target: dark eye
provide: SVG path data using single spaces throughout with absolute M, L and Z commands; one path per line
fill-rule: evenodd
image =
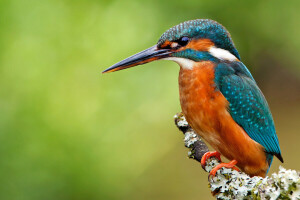
M 180 46 L 184 46 L 187 45 L 189 41 L 189 37 L 185 36 L 181 37 L 178 41 L 178 43 Z

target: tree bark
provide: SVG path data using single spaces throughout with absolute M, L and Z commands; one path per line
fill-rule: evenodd
M 272 200 L 279 199 L 283 199 L 300 200 L 300 172 L 293 170 L 288 170 L 280 166 L 279 168 L 279 172 L 273 174 L 269 177 L 264 178 L 256 176 L 255 177 L 251 177 L 244 173 L 233 170 L 232 169 L 222 168 L 218 170 L 215 177 L 208 176 L 209 186 L 212 193 L 217 199 L 268 199 Z M 188 153 L 188 157 L 200 162 L 203 155 L 209 151 L 207 146 L 188 124 L 182 113 L 180 113 L 175 115 L 175 124 L 184 134 L 184 142 L 186 147 L 190 149 Z M 204 170 L 209 173 L 216 165 L 220 164 L 219 159 L 212 157 L 207 160 L 206 165 Z

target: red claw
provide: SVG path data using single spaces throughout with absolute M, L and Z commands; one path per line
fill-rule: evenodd
M 235 160 L 233 160 L 228 163 L 222 163 L 213 168 L 210 172 L 210 175 L 214 177 L 217 171 L 223 167 L 227 168 L 231 168 L 237 171 L 241 171 L 235 166 L 237 163 L 237 161 Z
M 213 152 L 207 152 L 202 156 L 201 161 L 201 165 L 204 170 L 205 168 L 207 158 L 208 159 L 211 157 L 216 157 L 221 163 L 221 156 L 220 158 L 221 154 L 219 152 L 215 151 Z

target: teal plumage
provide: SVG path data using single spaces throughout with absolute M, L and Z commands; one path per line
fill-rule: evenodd
M 274 124 L 273 118 L 266 100 L 249 71 L 242 62 L 239 54 L 231 38 L 229 33 L 222 25 L 215 21 L 207 19 L 199 19 L 184 22 L 173 27 L 162 34 L 157 44 L 126 59 L 115 64 L 109 68 L 103 71 L 103 73 L 117 71 L 157 60 L 164 59 L 175 61 L 180 65 L 179 82 L 180 97 L 182 110 L 191 127 L 218 152 L 209 152 L 204 155 L 201 161 L 202 166 L 205 166 L 206 160 L 210 157 L 223 155 L 232 161 L 229 163 L 222 163 L 214 168 L 209 174 L 215 175 L 216 171 L 223 167 L 227 167 L 237 169 L 233 166 L 236 165 L 242 170 L 251 176 L 266 176 L 272 162 L 274 155 L 283 162 Z
M 213 41 L 216 47 L 226 49 L 234 55 L 240 60 L 240 55 L 235 47 L 233 42 L 228 31 L 220 24 L 214 20 L 206 19 L 198 19 L 194 20 L 186 21 L 175 26 L 166 31 L 160 38 L 156 46 L 160 46 L 166 41 L 178 41 L 181 37 L 185 36 L 196 39 L 199 38 L 205 38 L 209 39 Z
M 250 73 L 242 62 L 232 62 L 230 63 L 222 63 L 218 64 L 215 70 L 215 82 L 217 87 L 229 102 L 229 107 L 228 109 L 232 117 L 245 131 L 251 138 L 260 144 L 265 148 L 266 153 L 271 155 L 266 156 L 270 164 L 272 161 L 272 155 L 275 155 L 283 162 L 279 145 L 271 112 L 263 94 L 258 87 L 255 81 Z

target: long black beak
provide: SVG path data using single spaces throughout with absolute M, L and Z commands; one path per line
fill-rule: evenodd
M 117 63 L 113 65 L 107 69 L 102 72 L 103 73 L 111 72 L 120 70 L 128 68 L 135 66 L 140 65 L 163 58 L 169 57 L 170 53 L 170 50 L 168 49 L 157 49 L 157 48 L 156 44 L 155 46 L 149 48 L 136 54 Z

